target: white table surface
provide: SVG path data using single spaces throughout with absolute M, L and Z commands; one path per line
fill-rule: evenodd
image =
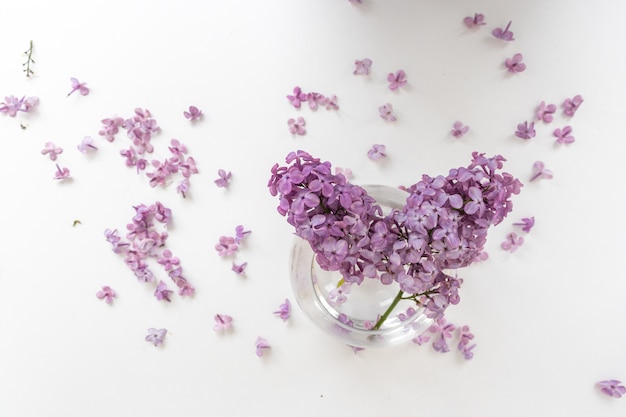
M 601 379 L 626 379 L 626 284 L 624 254 L 624 126 L 626 79 L 623 21 L 626 6 L 619 0 L 486 1 L 363 0 L 361 6 L 342 0 L 139 1 L 22 1 L 3 2 L 0 44 L 0 96 L 39 96 L 40 104 L 33 114 L 0 115 L 0 136 L 4 153 L 1 214 L 4 221 L 0 251 L 0 411 L 2 417 L 79 416 L 387 416 L 391 415 L 456 416 L 625 416 L 626 400 L 604 397 L 593 384 Z M 411 185 L 425 173 L 436 175 L 469 163 L 472 150 L 506 156 L 506 169 L 526 183 L 509 218 L 492 230 L 487 245 L 490 259 L 463 272 L 462 303 L 448 310 L 449 321 L 471 326 L 477 344 L 474 360 L 464 361 L 456 351 L 441 355 L 428 346 L 408 345 L 356 353 L 319 332 L 296 307 L 286 324 L 272 314 L 286 297 L 293 301 L 288 276 L 288 255 L 293 233 L 266 188 L 270 167 L 298 148 L 352 171 L 357 184 Z M 159 201 L 172 209 L 174 218 L 167 245 L 181 260 L 187 278 L 198 289 L 194 298 L 159 302 L 111 250 L 102 233 L 107 227 L 123 230 L 133 215 L 132 205 Z M 165 158 L 171 137 L 184 142 L 201 172 L 191 177 L 191 194 L 183 200 L 174 186 L 151 188 L 146 177 L 126 168 L 118 152 L 130 143 L 122 131 L 112 144 L 97 136 L 101 119 L 115 115 L 129 118 L 136 107 L 149 109 L 162 129 L 153 139 L 155 159 Z M 571 121 L 559 109 L 552 124 L 536 123 L 537 136 L 528 142 L 513 136 L 517 124 L 532 118 L 539 101 L 558 104 L 579 93 L 585 101 Z M 220 235 L 233 234 L 238 223 L 253 231 L 235 259 L 249 262 L 246 278 L 237 277 L 213 248 Z M 284 98 L 296 87 L 338 97 L 339 111 L 295 109 Z M 518 252 L 508 253 L 498 247 L 517 220 L 534 215 L 537 223 Z M 65 148 L 58 160 L 72 171 L 72 182 L 53 181 L 54 163 L 39 153 L 47 140 Z M 220 336 L 212 330 L 215 312 L 234 316 L 234 332 Z M 387 87 L 386 74 L 405 69 L 409 85 L 393 93 Z M 502 62 L 519 51 L 528 69 L 520 74 L 507 74 Z M 542 159 L 555 178 L 529 183 L 532 163 Z M 164 346 L 156 348 L 143 340 L 149 327 L 168 328 Z M 27 80 L 21 66 L 30 39 L 34 41 L 35 76 Z M 555 146 L 554 128 L 572 125 L 576 143 Z M 510 21 L 516 40 L 508 43 L 493 38 L 489 31 Z M 287 119 L 300 116 L 306 118 L 307 135 L 294 137 L 288 132 Z M 387 145 L 388 158 L 372 163 L 365 154 L 374 142 Z M 103 284 L 113 287 L 119 295 L 111 307 L 94 296 Z M 487 26 L 467 31 L 461 20 L 477 12 L 484 13 Z M 367 57 L 373 61 L 370 77 L 352 75 L 355 60 Z M 91 94 L 67 96 L 71 76 L 87 83 Z M 378 107 L 389 101 L 397 111 L 398 121 L 390 124 L 379 117 Z M 86 135 L 94 137 L 99 151 L 83 156 L 75 147 Z M 192 125 L 181 113 L 193 104 L 205 112 L 204 119 Z M 470 132 L 458 141 L 448 133 L 457 119 L 471 126 Z M 263 358 L 254 355 L 255 337 L 264 336 L 273 348 Z M 228 190 L 214 185 L 220 167 L 234 173 Z

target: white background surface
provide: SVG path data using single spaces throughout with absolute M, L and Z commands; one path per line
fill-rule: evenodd
M 182 416 L 321 415 L 624 416 L 626 402 L 602 396 L 593 385 L 600 379 L 626 379 L 623 157 L 626 70 L 622 1 L 468 1 L 366 0 L 360 6 L 341 0 L 137 1 L 77 2 L 3 1 L 0 46 L 0 95 L 36 95 L 42 101 L 34 114 L 0 118 L 3 164 L 1 216 L 4 222 L 0 252 L 0 416 Z M 456 351 L 443 355 L 413 344 L 356 353 L 321 334 L 296 308 L 287 324 L 271 314 L 291 291 L 288 279 L 288 254 L 292 233 L 266 188 L 270 167 L 296 148 L 353 170 L 355 184 L 411 185 L 425 173 L 436 175 L 469 163 L 472 150 L 506 156 L 506 169 L 526 183 L 510 217 L 490 233 L 488 261 L 463 272 L 462 302 L 447 313 L 451 322 L 470 325 L 476 337 L 475 359 L 466 363 Z M 171 304 L 158 302 L 114 253 L 102 235 L 105 227 L 123 230 L 133 215 L 132 205 L 160 201 L 174 211 L 168 243 L 197 292 L 191 300 L 174 296 Z M 153 138 L 156 159 L 164 159 L 171 137 L 184 142 L 201 173 L 191 177 L 191 195 L 183 200 L 172 187 L 151 189 L 146 178 L 126 168 L 118 152 L 130 143 L 122 131 L 112 144 L 97 136 L 101 119 L 115 115 L 130 117 L 135 106 L 149 109 L 163 130 Z M 537 123 L 537 137 L 527 142 L 512 136 L 518 123 L 531 119 L 540 100 L 558 104 L 578 93 L 586 100 L 571 121 L 559 110 L 553 124 Z M 234 275 L 213 248 L 220 235 L 232 235 L 238 223 L 253 231 L 235 259 L 249 262 L 246 279 Z M 295 110 L 284 97 L 296 87 L 339 97 L 339 112 Z M 498 248 L 516 220 L 535 215 L 536 225 L 516 254 Z M 48 140 L 65 148 L 58 160 L 72 171 L 72 182 L 54 182 L 54 163 L 39 153 Z M 213 333 L 213 315 L 218 312 L 234 316 L 234 332 L 224 335 Z M 33 39 L 36 77 L 28 80 L 21 71 L 22 53 Z M 554 173 L 554 180 L 529 183 L 532 163 L 541 159 Z M 165 327 L 170 331 L 161 349 L 143 341 L 148 327 Z M 577 141 L 570 146 L 556 145 L 551 131 L 570 123 Z M 404 68 L 409 84 L 396 93 L 387 89 L 386 74 Z M 520 51 L 529 69 L 520 74 L 507 74 L 503 61 Z M 507 44 L 491 37 L 490 30 L 511 21 L 516 40 Z M 309 133 L 294 138 L 287 129 L 288 117 L 304 116 Z M 374 60 L 370 77 L 353 76 L 354 60 L 367 57 Z M 372 163 L 365 154 L 374 142 L 387 145 L 388 159 Z M 119 295 L 112 307 L 94 297 L 101 285 L 111 285 Z M 95 137 L 100 150 L 86 157 L 75 149 L 85 135 Z M 487 25 L 473 32 L 464 29 L 463 17 L 483 12 Z M 72 76 L 88 83 L 91 94 L 66 97 Z M 181 114 L 192 103 L 203 110 L 206 118 L 192 126 Z M 392 102 L 399 120 L 393 125 L 378 117 L 378 106 Z M 212 184 L 220 167 L 234 172 L 228 191 Z M 254 341 L 259 334 L 269 340 L 272 350 L 261 359 L 254 354 Z M 456 119 L 471 126 L 470 133 L 458 141 L 448 134 Z

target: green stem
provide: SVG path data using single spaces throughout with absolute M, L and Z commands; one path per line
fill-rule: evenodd
M 390 305 L 387 309 L 381 316 L 378 320 L 373 328 L 373 330 L 379 330 L 382 325 L 387 318 L 403 297 L 404 293 L 401 289 L 395 297 Z

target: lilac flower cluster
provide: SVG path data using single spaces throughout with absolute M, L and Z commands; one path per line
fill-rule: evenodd
M 363 188 L 349 183 L 343 175 L 332 175 L 330 162 L 322 162 L 303 151 L 290 152 L 286 159 L 287 166 L 273 165 L 268 185 L 270 194 L 279 197 L 280 203 L 277 209 L 295 229 L 295 233 L 309 243 L 321 268 L 330 271 L 339 271 L 346 282 L 360 284 L 365 278 L 376 279 L 385 285 L 397 282 L 406 299 L 411 299 L 425 308 L 430 317 L 440 318 L 448 305 L 459 303 L 458 291 L 462 280 L 443 271 L 469 266 L 482 251 L 489 227 L 500 223 L 512 209 L 511 194 L 519 194 L 522 184 L 509 173 L 499 173 L 505 159 L 500 155 L 490 158 L 475 152 L 470 166 L 450 170 L 448 176 L 423 176 L 421 181 L 409 187 L 400 187 L 408 193 L 405 207 L 382 217 L 382 210 Z
M 0 112 L 8 115 L 11 117 L 15 117 L 18 112 L 29 112 L 33 108 L 39 103 L 38 97 L 26 97 L 18 98 L 12 95 L 5 98 L 5 102 L 0 103 Z
M 292 94 L 285 96 L 295 108 L 300 109 L 302 104 L 303 103 L 307 103 L 309 108 L 314 111 L 320 107 L 324 107 L 328 110 L 338 110 L 337 98 L 336 95 L 326 96 L 317 92 L 311 92 L 305 93 L 299 86 L 295 86 Z
M 135 213 L 131 223 L 127 224 L 126 228 L 128 232 L 124 240 L 119 234 L 117 229 L 106 229 L 104 233 L 107 241 L 111 244 L 114 253 L 125 255 L 124 261 L 140 282 L 155 282 L 155 277 L 147 261 L 152 258 L 161 265 L 178 289 L 178 294 L 182 296 L 189 296 L 194 294 L 194 288 L 183 275 L 183 270 L 179 259 L 173 255 L 171 251 L 165 248 L 166 239 L 168 235 L 165 229 L 171 221 L 172 215 L 171 210 L 157 202 L 149 206 L 142 204 L 134 207 Z M 154 295 L 159 300 L 171 301 L 170 297 L 172 293 L 163 281 L 158 281 Z M 156 230 L 157 223 L 161 224 L 163 230 Z
M 542 100 L 535 111 L 535 117 L 537 121 L 542 121 L 546 124 L 552 123 L 557 109 L 557 104 L 547 104 Z M 584 101 L 581 95 L 576 95 L 572 98 L 566 98 L 561 105 L 563 109 L 563 115 L 570 118 L 573 117 L 580 106 Z M 570 144 L 575 141 L 575 137 L 571 134 L 573 130 L 571 126 L 567 125 L 562 128 L 556 128 L 553 132 L 553 136 L 556 137 L 556 142 L 560 144 Z M 518 137 L 524 139 L 530 139 L 536 136 L 535 126 L 535 122 L 524 121 L 523 123 L 518 124 L 515 134 Z
M 429 327 L 428 332 L 432 335 L 422 334 L 411 340 L 416 344 L 421 345 L 430 341 L 434 350 L 441 353 L 446 353 L 450 351 L 449 343 L 456 333 L 458 337 L 457 349 L 464 355 L 462 356 L 467 360 L 473 359 L 473 350 L 477 344 L 471 343 L 475 336 L 470 332 L 470 328 L 466 325 L 458 328 L 454 324 L 447 322 L 444 317 L 440 317 Z

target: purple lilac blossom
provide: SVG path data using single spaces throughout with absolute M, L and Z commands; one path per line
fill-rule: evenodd
M 94 151 L 98 149 L 93 143 L 93 139 L 89 136 L 85 136 L 79 145 L 77 145 L 77 148 L 80 152 L 85 153 L 89 151 Z
M 376 161 L 386 156 L 386 149 L 385 145 L 381 144 L 374 144 L 370 149 L 367 154 L 370 159 Z
M 337 110 L 339 109 L 338 102 L 337 104 L 338 99 L 336 95 L 332 95 L 329 97 L 324 97 L 324 99 L 319 103 L 322 105 L 328 110 Z
M 50 160 L 54 161 L 57 159 L 57 155 L 61 154 L 64 150 L 60 147 L 58 147 L 52 142 L 45 142 L 45 147 L 41 150 L 41 154 L 49 156 Z
M 19 99 L 13 95 L 5 97 L 5 102 L 0 103 L 0 113 L 5 113 L 11 117 L 15 117 L 18 112 L 29 112 L 33 108 L 39 103 L 39 97 L 23 97 Z
M 280 305 L 278 310 L 272 313 L 280 317 L 283 321 L 287 321 L 289 319 L 291 312 L 291 304 L 289 300 L 285 298 L 285 302 L 281 304 Z
M 101 300 L 104 300 L 107 304 L 111 304 L 113 303 L 113 299 L 116 297 L 116 293 L 111 287 L 107 286 L 103 286 L 101 290 L 100 290 L 96 293 L 96 297 Z
M 406 206 L 384 216 L 376 201 L 360 187 L 349 183 L 343 175 L 333 175 L 331 163 L 322 161 L 303 151 L 290 152 L 286 158 L 286 166 L 273 165 L 268 186 L 270 194 L 279 197 L 278 211 L 294 228 L 297 235 L 309 243 L 321 268 L 330 271 L 339 271 L 345 282 L 358 285 L 366 278 L 378 279 L 383 284 L 398 282 L 403 292 L 410 295 L 419 306 L 425 307 L 427 316 L 435 318 L 441 317 L 448 305 L 459 303 L 459 290 L 462 280 L 445 272 L 470 265 L 483 250 L 489 227 L 500 223 L 512 209 L 511 196 L 520 192 L 522 185 L 520 181 L 507 172 L 501 172 L 505 159 L 499 155 L 489 158 L 475 151 L 470 166 L 450 170 L 448 176 L 431 177 L 425 174 L 417 184 L 400 188 L 407 192 Z
M 470 331 L 469 326 L 465 325 L 459 328 L 459 340 L 458 349 L 463 355 L 466 360 L 469 360 L 473 358 L 473 350 L 477 344 L 469 344 L 474 339 L 474 335 Z
M 247 231 L 242 225 L 237 225 L 235 229 L 235 236 L 234 238 L 236 243 L 239 244 L 243 241 L 244 238 L 251 233 L 251 231 Z
M 294 107 L 299 109 L 301 106 L 301 102 L 306 102 L 307 98 L 307 97 L 306 93 L 303 93 L 300 87 L 296 86 L 293 90 L 293 95 L 288 95 L 286 96 L 287 98 Z
M 157 299 L 158 300 L 164 300 L 168 302 L 172 302 L 171 301 L 170 297 L 173 292 L 174 291 L 168 290 L 166 285 L 163 281 L 159 281 L 159 282 L 156 289 L 154 293 L 154 295 Z
M 595 384 L 600 390 L 604 394 L 611 397 L 616 398 L 620 398 L 626 393 L 626 389 L 619 380 L 603 380 L 605 381 L 600 381 Z
M 572 127 L 568 125 L 563 128 L 564 129 L 558 128 L 554 130 L 553 135 L 557 138 L 555 142 L 562 144 L 569 144 L 574 143 L 575 139 L 573 135 L 571 135 L 572 131 Z
M 568 98 L 564 100 L 562 106 L 564 110 L 563 111 L 566 116 L 573 117 L 580 106 L 584 101 L 581 95 L 577 95 L 572 98 Z
M 536 136 L 536 132 L 534 128 L 534 122 L 527 123 L 529 122 L 525 120 L 525 122 L 518 124 L 517 129 L 515 133 L 516 136 L 523 139 L 530 139 Z
M 546 168 L 544 162 L 540 161 L 536 161 L 533 165 L 533 174 L 531 178 L 530 177 L 530 181 L 533 181 L 539 178 L 542 178 L 549 179 L 553 178 L 553 174 L 552 171 Z
M 257 356 L 261 357 L 264 355 L 264 351 L 271 348 L 271 347 L 266 339 L 260 336 L 255 340 L 256 354 Z
M 240 275 L 244 275 L 245 273 L 245 267 L 246 269 L 248 263 L 246 262 L 241 263 L 243 264 L 237 264 L 233 261 L 231 269 L 235 274 Z
M 537 120 L 542 121 L 545 123 L 549 123 L 553 121 L 553 115 L 556 111 L 557 108 L 555 104 L 550 104 L 546 105 L 545 101 L 541 101 L 541 102 L 536 111 Z
M 535 222 L 535 220 L 534 216 L 526 218 L 523 218 L 518 222 L 513 223 L 514 226 L 520 226 L 522 231 L 529 233 L 534 226 Z
M 317 110 L 320 104 L 323 105 L 326 99 L 325 96 L 319 93 L 315 92 L 309 92 L 311 93 L 307 93 L 306 98 L 308 105 L 311 110 Z
M 514 73 L 518 72 L 522 72 L 526 69 L 526 65 L 522 61 L 524 56 L 520 53 L 515 53 L 512 58 L 507 58 L 504 64 L 508 71 Z
M 220 177 L 213 182 L 219 187 L 222 188 L 227 188 L 229 184 L 232 177 L 232 173 L 230 171 L 228 172 L 222 169 L 218 169 L 218 176 Z
M 393 73 L 389 73 L 387 77 L 387 81 L 389 82 L 389 89 L 392 90 L 396 90 L 401 87 L 405 86 L 407 84 L 406 75 L 404 71 L 405 70 L 398 70 L 395 74 Z
M 492 34 L 495 37 L 502 40 L 507 41 L 512 41 L 514 40 L 513 36 L 514 36 L 513 32 L 509 30 L 510 27 L 512 22 L 510 20 L 504 29 L 498 27 L 498 28 L 493 29 Z
M 352 170 L 349 168 L 347 168 L 335 167 L 335 175 L 343 174 L 346 179 L 351 179 L 353 176 Z
M 507 234 L 505 241 L 501 243 L 501 248 L 512 253 L 516 251 L 524 242 L 524 238 L 522 236 L 518 236 L 515 232 L 510 232 L 512 233 Z
M 88 87 L 86 87 L 86 83 L 82 83 L 77 79 L 72 77 L 70 80 L 72 85 L 72 89 L 67 95 L 68 97 L 76 91 L 79 91 L 81 95 L 85 96 L 89 94 L 90 91 Z
M 365 58 L 361 60 L 355 60 L 355 69 L 353 73 L 355 75 L 369 75 L 372 63 L 372 60 L 368 58 Z
M 53 179 L 60 180 L 64 180 L 70 178 L 70 172 L 68 168 L 66 167 L 60 167 L 57 163 L 56 165 L 57 171 L 56 169 L 55 175 Z
M 232 326 L 233 319 L 231 316 L 224 314 L 219 314 L 219 313 L 214 316 L 214 319 L 216 323 L 213 328 L 214 331 L 218 332 L 222 332 L 227 330 L 231 328 Z
M 462 122 L 458 121 L 456 121 L 453 125 L 453 130 L 452 128 L 451 133 L 456 139 L 460 138 L 466 134 L 469 130 L 469 126 L 465 126 Z
M 149 328 L 148 330 L 148 334 L 145 338 L 145 341 L 152 343 L 156 348 L 164 343 L 164 339 L 167 333 L 167 329 L 161 328 L 163 329 Z
M 432 344 L 433 349 L 438 352 L 443 353 L 449 352 L 450 350 L 447 340 L 452 338 L 452 333 L 456 329 L 455 325 L 451 323 L 447 323 L 445 317 L 440 317 L 429 327 L 428 331 L 434 334 L 433 337 L 434 338 Z
M 216 252 L 217 250 L 219 256 L 224 256 L 222 257 L 228 256 L 234 254 L 238 250 L 239 246 L 234 237 L 226 236 L 220 236 L 218 244 L 215 245 Z
M 382 106 L 380 106 L 378 110 L 379 110 L 380 117 L 386 120 L 392 122 L 396 122 L 397 118 L 393 110 L 393 107 L 391 103 L 387 103 Z
M 472 28 L 487 24 L 484 20 L 484 15 L 480 13 L 475 13 L 473 17 L 469 16 L 465 17 L 463 21 L 465 25 L 469 28 Z
M 299 117 L 296 119 L 292 118 L 288 119 L 289 132 L 295 135 L 305 135 L 306 133 L 305 125 L 306 123 L 304 118 L 303 117 Z
M 191 105 L 192 106 L 189 106 L 188 110 L 184 111 L 183 114 L 185 118 L 193 122 L 200 119 L 201 118 L 203 114 L 201 110 L 195 106 Z

